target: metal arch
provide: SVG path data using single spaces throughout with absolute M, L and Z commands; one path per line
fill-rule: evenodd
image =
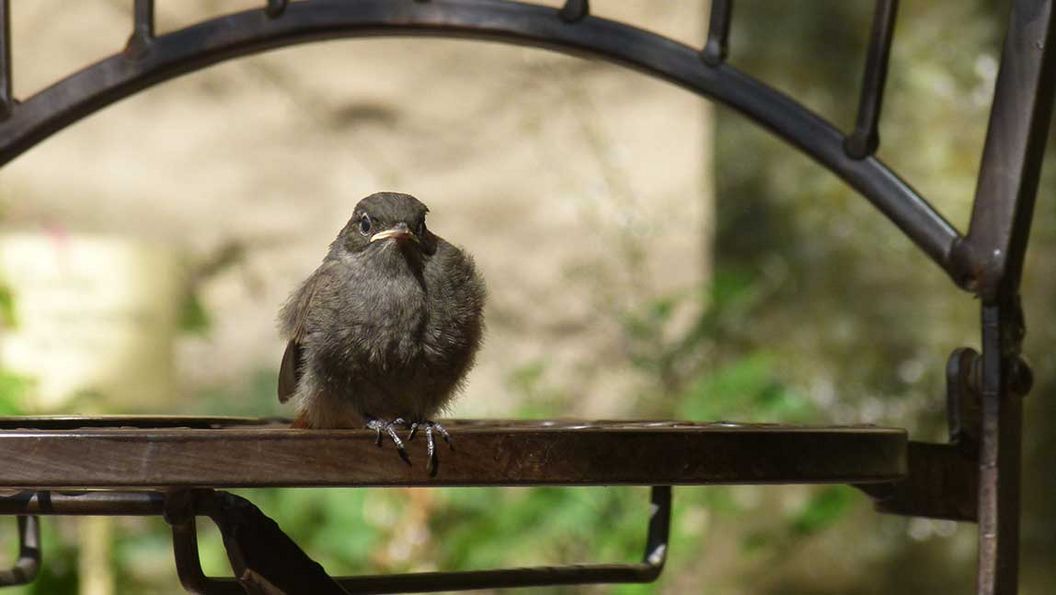
M 702 60 L 699 50 L 632 26 L 589 15 L 571 24 L 560 18 L 556 8 L 495 0 L 446 0 L 442 2 L 313 0 L 292 3 L 276 18 L 262 8 L 224 16 L 158 37 L 138 28 L 127 49 L 73 74 L 14 106 L 7 121 L 0 117 L 0 167 L 55 132 L 93 112 L 149 86 L 220 61 L 286 45 L 330 38 L 399 35 L 420 35 L 484 39 L 545 48 L 614 62 L 675 84 L 728 105 L 812 157 L 867 198 L 951 276 L 958 277 L 949 255 L 962 236 L 926 200 L 875 157 L 853 158 L 844 151 L 844 135 L 830 123 L 787 96 L 725 63 Z

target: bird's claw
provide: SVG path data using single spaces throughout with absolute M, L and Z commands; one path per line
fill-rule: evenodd
M 435 446 L 434 431 L 439 434 L 452 451 L 454 450 L 453 441 L 448 431 L 441 425 L 435 422 L 426 420 L 427 421 L 415 422 L 410 423 L 410 432 L 407 439 L 408 441 L 413 440 L 420 428 L 424 428 L 426 439 L 427 450 L 428 470 L 430 476 L 435 476 L 437 472 L 439 464 Z
M 372 429 L 376 432 L 375 445 L 381 447 L 383 438 L 383 432 L 392 440 L 400 457 L 406 464 L 410 465 L 411 461 L 402 441 L 395 430 L 396 426 L 407 427 L 407 422 L 400 417 L 390 421 L 386 421 L 374 418 L 369 418 L 366 425 L 367 429 Z

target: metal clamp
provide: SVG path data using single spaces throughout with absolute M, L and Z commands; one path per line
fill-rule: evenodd
M 957 348 L 949 357 L 946 368 L 947 390 L 947 412 L 950 440 L 946 445 L 910 441 L 907 451 L 907 474 L 904 479 L 896 482 L 856 486 L 873 498 L 876 509 L 884 513 L 975 522 L 978 518 L 979 488 L 978 454 L 981 426 L 979 383 L 980 355 L 972 348 Z
M 247 500 L 229 493 L 206 490 L 173 492 L 167 496 L 164 519 L 172 526 L 176 566 L 181 583 L 188 592 L 206 595 L 233 595 L 245 593 L 263 595 L 311 593 L 321 595 L 339 595 L 349 593 L 398 593 L 602 583 L 646 583 L 657 579 L 666 560 L 671 508 L 671 486 L 653 486 L 651 492 L 651 510 L 645 549 L 641 563 L 634 564 L 606 564 L 521 568 L 457 572 L 436 572 L 332 578 L 287 536 L 275 523 Z M 208 516 L 217 524 L 236 578 L 214 578 L 205 575 L 200 565 L 195 518 L 199 515 Z

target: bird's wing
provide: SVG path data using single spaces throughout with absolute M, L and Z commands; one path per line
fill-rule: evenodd
M 290 298 L 280 313 L 280 318 L 282 329 L 288 340 L 280 367 L 278 382 L 278 397 L 280 402 L 287 402 L 295 393 L 302 374 L 302 351 L 301 342 L 304 338 L 305 322 L 314 296 L 327 277 L 325 265 L 307 279 Z
M 302 362 L 300 342 L 291 339 L 287 344 L 280 367 L 278 382 L 278 398 L 281 403 L 285 403 L 295 394 L 301 374 L 301 360 Z

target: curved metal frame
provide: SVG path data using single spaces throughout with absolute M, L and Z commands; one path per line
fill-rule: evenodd
M 135 30 L 126 50 L 79 71 L 13 106 L 6 122 L 0 116 L 0 166 L 57 131 L 99 109 L 150 86 L 221 61 L 277 47 L 331 38 L 397 35 L 417 35 L 487 39 L 551 49 L 619 63 L 728 105 L 814 158 L 862 194 L 909 236 L 929 257 L 956 278 L 949 255 L 961 236 L 928 202 L 874 156 L 851 157 L 844 148 L 845 134 L 798 102 L 714 57 L 705 61 L 698 50 L 659 35 L 589 14 L 571 22 L 560 17 L 558 8 L 493 0 L 449 0 L 433 3 L 386 0 L 315 0 L 292 3 L 275 18 L 264 8 L 224 16 L 154 38 L 150 2 L 138 2 Z
M 220 61 L 277 47 L 329 38 L 398 35 L 463 37 L 542 47 L 619 63 L 728 105 L 816 160 L 868 199 L 960 285 L 981 297 L 982 356 L 957 352 L 951 406 L 964 409 L 951 417 L 958 431 L 953 444 L 924 458 L 932 449 L 909 449 L 909 478 L 895 489 L 869 488 L 884 497 L 880 507 L 904 514 L 965 516 L 964 505 L 977 502 L 980 539 L 978 593 L 1015 593 L 1017 586 L 1021 398 L 1029 387 L 1030 370 L 1019 358 L 1024 326 L 1018 291 L 1056 83 L 1056 25 L 1051 0 L 1013 0 L 970 225 L 964 237 L 904 181 L 874 156 L 880 108 L 898 0 L 877 0 L 855 129 L 849 136 L 787 96 L 725 63 L 733 0 L 713 0 L 709 37 L 701 51 L 635 27 L 589 15 L 589 0 L 567 0 L 561 9 L 499 0 L 445 0 L 441 2 L 386 0 L 310 0 L 291 4 L 286 0 L 265 0 L 261 9 L 227 15 L 158 37 L 154 35 L 153 0 L 135 0 L 133 33 L 125 50 L 69 76 L 20 103 L 12 97 L 9 16 L 9 0 L 0 0 L 0 167 L 55 132 L 97 110 L 149 86 Z M 967 479 L 977 481 L 978 497 L 956 497 Z M 963 470 L 962 454 L 971 453 L 975 476 Z M 933 506 L 952 497 L 957 508 Z
M 602 563 L 452 572 L 425 572 L 391 575 L 374 575 L 331 578 L 271 521 L 247 500 L 224 492 L 203 491 L 170 493 L 166 498 L 165 518 L 172 528 L 176 568 L 182 584 L 189 592 L 207 595 L 235 595 L 243 593 L 247 577 L 264 580 L 267 584 L 287 587 L 281 592 L 338 595 L 345 593 L 415 593 L 544 586 L 619 583 L 648 583 L 657 580 L 666 562 L 673 489 L 669 486 L 652 486 L 650 492 L 650 510 L 641 562 L 632 563 Z M 196 516 L 208 516 L 220 529 L 235 578 L 218 578 L 206 576 L 201 566 L 197 541 Z M 287 564 L 275 564 L 276 559 L 283 559 Z

